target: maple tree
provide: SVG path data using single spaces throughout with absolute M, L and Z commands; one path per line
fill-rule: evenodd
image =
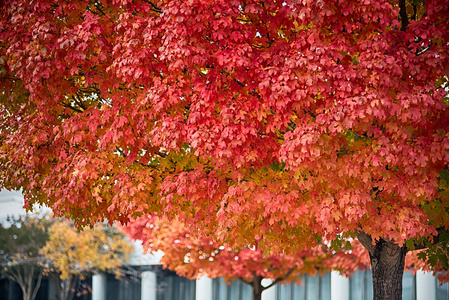
M 56 285 L 58 299 L 63 300 L 72 300 L 75 294 L 77 285 L 79 280 L 83 280 L 88 275 L 92 273 L 104 271 L 115 272 L 118 277 L 121 273 L 120 269 L 122 265 L 128 258 L 133 248 L 126 240 L 126 236 L 122 234 L 114 227 L 106 226 L 99 224 L 91 229 L 85 228 L 81 231 L 77 230 L 72 223 L 67 220 L 60 219 L 55 221 L 49 229 L 49 239 L 39 251 L 46 259 L 46 272 Z
M 266 254 L 258 248 L 257 241 L 250 244 L 244 244 L 239 247 L 214 243 L 211 235 L 207 236 L 198 231 L 193 231 L 179 220 L 154 215 L 150 216 L 144 216 L 132 221 L 121 229 L 132 238 L 141 241 L 146 251 L 160 251 L 164 253 L 160 261 L 164 268 L 174 271 L 179 275 L 191 279 L 197 279 L 203 276 L 211 278 L 224 277 L 225 281 L 240 280 L 252 287 L 253 295 L 253 300 L 260 300 L 263 291 L 279 283 L 294 282 L 301 284 L 300 275 L 314 275 L 336 269 L 348 276 L 359 269 L 365 269 L 369 264 L 369 258 L 361 244 L 356 241 L 342 249 L 335 251 L 323 244 L 319 247 L 303 250 L 293 254 L 284 253 L 275 255 Z M 270 284 L 263 284 L 263 279 L 271 279 Z
M 400 299 L 405 255 L 407 251 L 430 247 L 426 255 L 430 264 L 445 256 L 431 247 L 447 243 L 444 233 L 449 225 L 447 189 L 449 151 L 447 82 L 449 59 L 448 2 L 444 0 L 381 0 L 257 1 L 219 0 L 167 1 L 85 0 L 65 2 L 45 0 L 33 1 L 17 0 L 2 4 L 0 22 L 0 186 L 8 188 L 22 188 L 28 205 L 35 203 L 47 204 L 57 213 L 74 219 L 78 225 L 95 223 L 104 219 L 126 222 L 140 215 L 161 212 L 185 219 L 193 228 L 217 233 L 216 240 L 229 241 L 230 236 L 238 244 L 258 239 L 260 249 L 274 254 L 282 252 L 292 253 L 315 243 L 318 236 L 334 242 L 356 236 L 371 255 L 375 299 Z
M 6 224 L 0 224 L 0 273 L 13 281 L 18 283 L 22 291 L 23 300 L 34 300 L 36 297 L 41 284 L 44 270 L 43 265 L 45 257 L 38 252 L 43 247 L 48 238 L 48 231 L 51 221 L 46 219 L 38 220 L 28 215 L 20 217 L 8 217 Z

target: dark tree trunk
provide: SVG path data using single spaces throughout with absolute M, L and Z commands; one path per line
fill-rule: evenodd
M 373 275 L 373 286 L 374 300 L 402 300 L 402 281 L 404 270 L 405 258 L 406 250 L 405 246 L 400 247 L 396 244 L 382 240 L 381 240 L 375 244 L 374 251 L 370 252 L 370 258 Z
M 42 278 L 43 276 L 41 268 L 37 268 L 33 265 L 26 265 L 24 266 L 18 266 L 15 271 L 11 271 L 10 275 L 10 279 L 18 283 L 22 291 L 23 300 L 34 300 L 36 297 L 41 284 Z M 34 281 L 35 277 L 37 272 L 37 279 L 35 283 Z
M 254 288 L 253 293 L 253 300 L 261 300 L 261 298 L 262 292 L 260 291 L 256 291 Z
M 79 280 L 80 276 L 76 276 L 74 275 L 68 280 L 69 282 L 69 289 L 67 293 L 66 300 L 73 300 L 73 299 L 75 295 L 76 287 Z
M 407 250 L 405 246 L 401 247 L 392 241 L 388 241 L 383 239 L 376 240 L 374 246 L 370 237 L 364 233 L 359 232 L 358 236 L 359 240 L 369 252 L 373 277 L 373 300 L 402 300 L 402 280 L 404 271 L 405 257 Z
M 60 273 L 56 272 L 51 272 L 50 274 L 50 278 L 51 278 L 54 284 L 57 289 L 57 296 L 58 300 L 73 300 L 74 296 L 75 296 L 76 286 L 80 277 L 80 276 L 73 275 L 67 279 L 63 280 L 60 277 Z
M 253 295 L 253 300 L 261 300 L 261 298 L 262 292 L 267 288 L 263 287 L 262 282 L 263 277 L 261 276 L 256 275 L 255 271 L 253 274 L 253 277 L 248 279 L 241 278 L 242 281 L 246 284 L 250 285 L 252 289 Z
M 284 279 L 291 275 L 294 270 L 295 272 L 296 268 L 297 267 L 292 267 L 283 275 L 286 277 L 279 277 L 272 281 L 269 285 L 265 286 L 262 285 L 263 276 L 258 276 L 254 271 L 252 279 L 248 279 L 240 278 L 243 282 L 251 286 L 253 293 L 253 300 L 261 300 L 262 296 L 262 292 L 272 287 L 280 282 L 284 281 Z
M 255 280 L 253 284 L 253 300 L 261 300 L 261 296 L 264 289 L 261 283 L 261 277 L 259 280 Z

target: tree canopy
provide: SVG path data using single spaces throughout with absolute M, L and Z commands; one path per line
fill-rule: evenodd
M 386 278 L 374 288 L 375 299 L 400 299 L 400 277 L 406 252 L 438 243 L 449 224 L 447 188 L 449 152 L 449 132 L 447 87 L 449 68 L 449 4 L 446 0 L 314 1 L 171 0 L 158 2 L 117 0 L 33 1 L 15 0 L 2 5 L 0 23 L 0 89 L 0 186 L 8 188 L 22 188 L 28 204 L 43 203 L 80 224 L 91 224 L 104 219 L 126 222 L 131 218 L 155 212 L 178 216 L 197 229 L 215 232 L 218 239 L 225 240 L 231 235 L 236 242 L 257 239 L 262 249 L 272 253 L 296 250 L 315 243 L 318 236 L 330 241 L 356 235 L 372 256 L 374 278 Z M 390 259 L 396 267 L 393 275 L 384 264 Z M 386 249 L 394 249 L 395 258 L 385 258 Z
M 369 259 L 367 253 L 361 244 L 356 241 L 336 251 L 323 243 L 318 247 L 302 250 L 294 253 L 268 254 L 258 247 L 258 241 L 238 246 L 214 242 L 213 237 L 205 235 L 198 231 L 193 231 L 178 220 L 154 215 L 150 216 L 144 216 L 132 221 L 126 226 L 122 228 L 131 238 L 141 241 L 146 251 L 161 251 L 165 254 L 161 258 L 162 267 L 175 271 L 178 275 L 192 279 L 197 279 L 202 276 L 206 276 L 210 278 L 223 277 L 225 281 L 240 280 L 252 287 L 253 295 L 253 300 L 260 300 L 263 291 L 279 283 L 294 282 L 301 284 L 300 276 L 307 275 L 320 275 L 327 271 L 338 270 L 348 276 L 360 269 L 366 269 L 369 264 Z M 271 279 L 269 284 L 263 284 L 263 279 Z

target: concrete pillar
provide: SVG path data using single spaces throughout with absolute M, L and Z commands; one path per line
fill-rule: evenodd
M 141 273 L 141 300 L 156 300 L 157 298 L 157 277 L 155 272 L 149 271 L 145 271 Z
M 436 300 L 436 280 L 432 273 L 430 272 L 424 272 L 420 270 L 416 272 L 416 299 L 419 300 Z
M 331 300 L 349 300 L 349 278 L 343 277 L 345 276 L 340 275 L 340 273 L 336 271 L 332 271 L 331 274 Z
M 213 300 L 213 289 L 212 278 L 202 277 L 196 280 L 196 291 L 195 300 Z
M 262 300 L 276 300 L 276 291 L 277 285 L 275 285 L 262 292 L 262 297 L 261 295 Z M 267 286 L 271 284 L 273 282 L 269 279 L 263 279 L 262 281 L 262 285 L 265 286 Z
M 92 300 L 106 300 L 107 280 L 106 274 L 100 273 L 92 276 Z

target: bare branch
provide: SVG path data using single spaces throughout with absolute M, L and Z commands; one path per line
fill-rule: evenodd
M 437 235 L 432 237 L 434 238 L 432 239 L 431 243 L 430 240 L 427 240 L 427 243 L 425 242 L 418 244 L 414 244 L 415 250 L 420 250 L 428 248 L 431 245 L 435 245 L 439 243 L 440 243 L 442 235 L 448 232 L 448 231 L 446 228 L 442 227 L 438 228 L 437 229 Z
M 264 290 L 268 289 L 273 286 L 279 283 L 284 280 L 294 272 L 297 268 L 295 265 L 294 267 L 290 268 L 287 272 L 283 277 L 276 278 L 271 284 L 265 287 L 262 286 L 262 290 Z
M 399 13 L 401 18 L 401 22 L 402 26 L 401 27 L 401 31 L 405 31 L 407 29 L 409 22 L 406 9 L 406 0 L 399 0 L 399 5 L 400 9 Z

